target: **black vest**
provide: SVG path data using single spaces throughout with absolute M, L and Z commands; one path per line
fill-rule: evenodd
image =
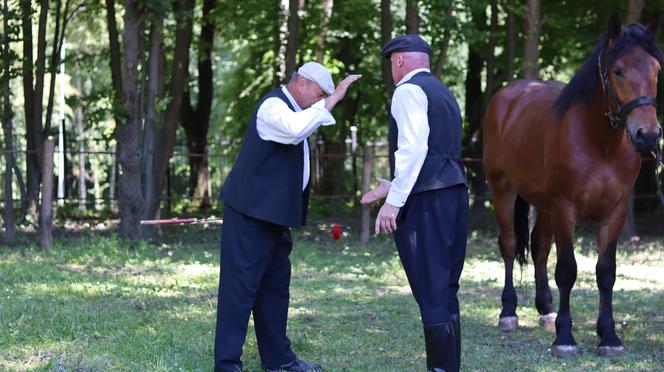
M 261 99 L 255 110 L 246 132 L 237 160 L 227 177 L 220 196 L 224 203 L 243 214 L 257 219 L 284 226 L 295 227 L 303 226 L 306 221 L 306 214 L 309 197 L 309 187 L 303 192 L 302 188 L 304 163 L 303 154 L 303 143 L 296 145 L 288 145 L 261 139 L 258 134 L 256 124 L 258 110 L 266 99 L 276 97 L 285 102 L 290 109 L 295 110 L 281 88 L 273 90 Z
M 429 72 L 419 72 L 403 84 L 413 84 L 419 86 L 424 92 L 428 101 L 428 120 L 430 132 L 428 138 L 428 149 L 426 157 L 411 194 L 448 187 L 461 184 L 467 185 L 464 167 L 460 160 L 462 120 L 457 100 L 444 84 Z M 393 179 L 395 166 L 394 153 L 397 149 L 398 128 L 395 120 L 390 114 L 390 122 L 388 138 L 389 145 L 390 165 Z

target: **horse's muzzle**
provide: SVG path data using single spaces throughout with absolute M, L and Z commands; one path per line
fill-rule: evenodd
M 661 126 L 657 125 L 653 130 L 644 130 L 644 128 L 639 128 L 636 132 L 632 137 L 634 147 L 638 152 L 643 153 L 647 153 L 654 152 L 658 148 L 659 142 L 662 137 L 662 131 Z

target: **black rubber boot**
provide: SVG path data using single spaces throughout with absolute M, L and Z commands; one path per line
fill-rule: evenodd
M 453 322 L 452 321 L 434 325 L 424 326 L 424 330 L 427 361 L 427 370 L 436 372 L 443 371 L 450 372 L 455 371 L 456 347 L 456 343 Z
M 460 317 L 459 313 L 451 314 L 451 319 L 453 326 L 454 336 L 456 344 L 455 351 L 456 351 L 455 360 L 455 367 L 454 371 L 459 372 L 461 363 L 461 332 Z

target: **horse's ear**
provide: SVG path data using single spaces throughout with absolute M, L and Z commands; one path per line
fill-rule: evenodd
M 650 20 L 650 21 L 646 27 L 646 31 L 654 35 L 657 35 L 660 29 L 661 23 L 661 15 L 658 11 Z
M 617 12 L 613 12 L 609 19 L 608 24 L 608 33 L 609 39 L 616 39 L 620 36 L 621 32 L 621 28 L 622 26 Z

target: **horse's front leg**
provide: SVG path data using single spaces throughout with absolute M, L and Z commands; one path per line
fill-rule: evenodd
M 622 343 L 616 334 L 612 308 L 612 296 L 616 275 L 616 255 L 617 241 L 626 216 L 627 209 L 626 202 L 624 206 L 620 206 L 618 211 L 612 212 L 606 221 L 598 225 L 598 260 L 596 266 L 596 279 L 599 291 L 599 313 L 596 326 L 597 333 L 600 340 L 597 351 L 599 355 L 612 356 L 619 356 L 624 354 L 624 348 Z
M 555 323 L 556 331 L 556 337 L 552 346 L 552 354 L 561 357 L 570 357 L 578 354 L 577 344 L 572 334 L 572 318 L 570 308 L 570 294 L 577 277 L 577 264 L 574 255 L 573 238 L 575 223 L 575 219 L 571 207 L 561 211 L 554 216 L 555 220 L 553 223 L 557 255 L 557 262 L 555 272 L 555 278 L 559 291 L 559 308 Z

